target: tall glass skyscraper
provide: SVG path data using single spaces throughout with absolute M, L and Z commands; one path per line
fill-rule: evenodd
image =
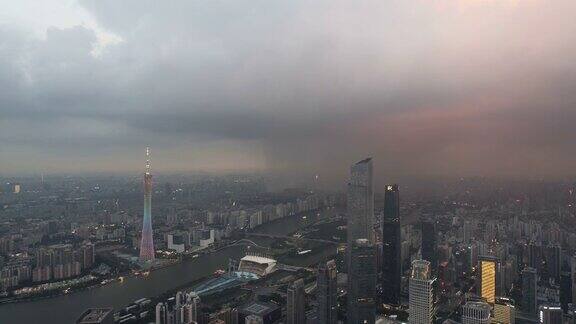
M 146 170 L 144 176 L 144 209 L 142 233 L 140 252 L 140 261 L 147 262 L 154 261 L 155 255 L 153 240 L 153 236 L 151 214 L 151 206 L 152 184 L 152 179 L 150 157 L 150 149 L 146 148 Z
M 537 283 L 538 279 L 537 270 L 533 268 L 527 267 L 522 270 L 522 311 L 528 314 L 536 315 L 538 303 L 537 298 Z
M 337 298 L 338 291 L 337 284 L 337 268 L 336 263 L 333 259 L 325 263 L 320 263 L 318 270 L 317 286 L 318 288 L 318 322 L 321 324 L 337 324 L 337 309 L 338 311 Z
M 376 304 L 376 283 L 377 279 L 376 258 L 376 250 L 374 245 L 367 239 L 359 239 L 352 243 L 351 250 L 351 262 L 349 267 L 348 280 L 348 296 L 347 319 L 347 324 L 371 324 L 375 323 Z
M 367 239 L 374 244 L 374 203 L 373 180 L 373 169 L 372 158 L 368 158 L 354 164 L 351 168 L 351 174 L 348 186 L 347 199 L 347 207 L 348 211 L 347 220 L 347 225 L 348 247 L 358 239 Z
M 298 279 L 289 286 L 287 290 L 287 324 L 306 324 L 305 309 L 305 300 L 304 279 Z
M 401 237 L 399 199 L 399 190 L 398 185 L 387 185 L 385 189 L 385 203 L 382 224 L 382 289 L 382 302 L 386 304 L 396 305 L 400 305 L 401 279 Z
M 434 218 L 426 218 L 421 220 L 421 251 L 422 259 L 430 262 L 430 268 L 434 273 L 437 267 L 436 234 L 436 222 Z

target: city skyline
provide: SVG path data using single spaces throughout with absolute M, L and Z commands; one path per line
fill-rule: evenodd
M 575 0 L 293 0 L 287 1 L 243 0 L 0 0 L 0 323 L 161 324 L 576 324 L 576 81 Z

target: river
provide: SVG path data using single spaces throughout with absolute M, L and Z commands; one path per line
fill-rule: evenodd
M 243 256 L 245 250 L 243 246 L 233 246 L 225 249 L 168 267 L 151 272 L 147 278 L 139 277 L 129 277 L 123 283 L 115 282 L 107 285 L 60 296 L 32 301 L 0 305 L 0 324 L 33 324 L 38 323 L 59 324 L 74 323 L 78 316 L 86 309 L 90 307 L 113 307 L 116 311 L 141 298 L 156 296 L 190 282 L 212 274 L 216 269 L 226 269 L 229 258 L 239 259 Z M 256 229 L 256 232 L 280 235 L 285 235 L 309 225 L 318 218 L 314 215 L 310 215 L 306 218 L 298 217 L 289 217 L 265 224 Z M 318 261 L 326 256 L 318 255 Z

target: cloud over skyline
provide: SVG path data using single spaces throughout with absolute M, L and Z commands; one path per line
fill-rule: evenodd
M 380 176 L 418 175 L 572 175 L 576 157 L 576 64 L 575 20 L 571 17 L 576 7 L 573 0 L 478 0 L 304 1 L 206 1 L 97 0 L 61 1 L 32 10 L 28 1 L 5 1 L 6 13 L 0 17 L 0 173 L 36 172 L 139 171 L 145 146 L 153 147 L 154 167 L 161 171 L 200 170 L 262 170 L 279 171 L 308 170 L 339 178 L 345 174 L 349 164 L 365 156 L 373 156 Z

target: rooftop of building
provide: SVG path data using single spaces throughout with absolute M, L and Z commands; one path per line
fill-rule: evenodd
M 485 302 L 481 301 L 468 301 L 465 305 L 465 307 L 470 308 L 485 310 L 487 310 L 489 313 L 491 310 L 491 308 L 489 304 Z
M 367 157 L 369 158 L 366 158 L 356 163 L 356 165 L 360 164 L 364 164 L 370 162 L 372 159 L 372 157 Z
M 79 324 L 96 324 L 101 322 L 114 311 L 110 308 L 95 308 L 93 309 L 89 309 L 85 311 L 77 322 Z
M 247 255 L 241 259 L 241 261 L 245 261 L 252 262 L 260 264 L 265 264 L 276 263 L 276 260 L 270 258 L 259 256 L 251 255 Z
M 277 305 L 272 303 L 258 302 L 252 302 L 241 307 L 239 310 L 240 311 L 244 313 L 253 314 L 261 316 L 265 315 L 274 311 L 280 306 Z

